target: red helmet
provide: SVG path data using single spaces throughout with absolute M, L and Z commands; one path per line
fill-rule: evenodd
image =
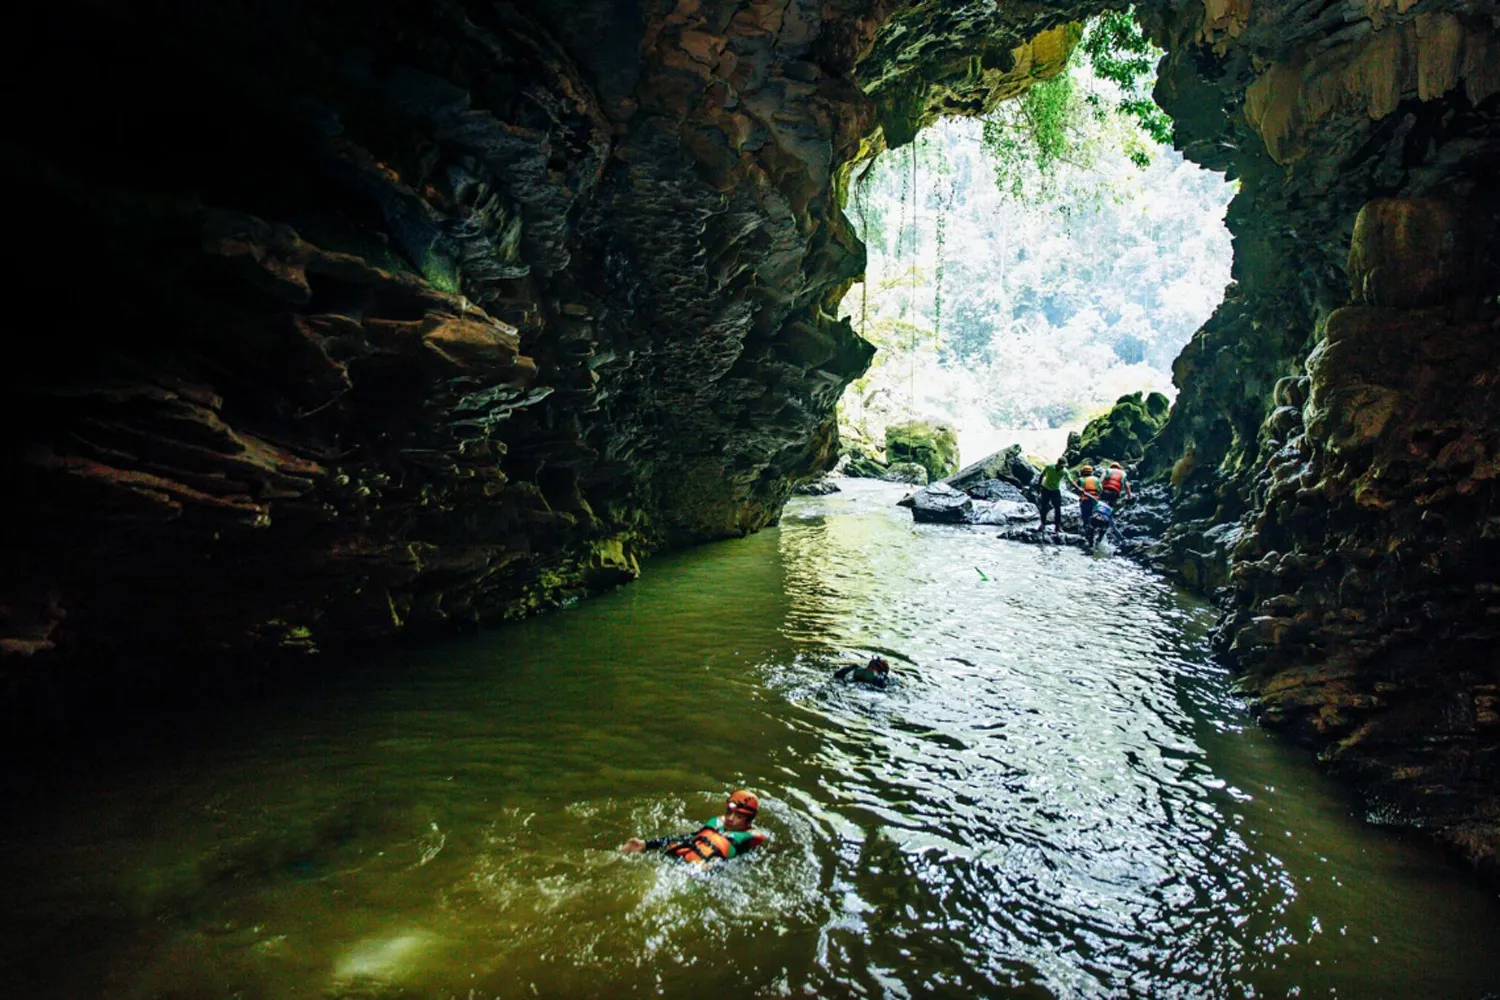
M 727 805 L 728 810 L 738 812 L 753 817 L 758 813 L 758 798 L 744 789 L 734 791 L 730 796 Z

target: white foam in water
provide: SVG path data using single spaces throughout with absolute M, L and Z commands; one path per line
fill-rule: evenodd
M 389 981 L 401 978 L 436 941 L 436 937 L 429 932 L 417 930 L 399 933 L 389 937 L 365 939 L 359 942 L 335 964 L 335 980 L 346 981 L 364 979 Z

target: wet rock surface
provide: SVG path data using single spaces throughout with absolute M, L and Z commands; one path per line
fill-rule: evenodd
M 977 481 L 965 490 L 957 490 L 947 482 L 934 483 L 903 498 L 897 504 L 911 509 L 915 522 L 975 525 L 996 529 L 1000 538 L 1028 544 L 1063 544 L 1086 548 L 1090 545 L 1084 534 L 1078 499 L 1070 490 L 1063 489 L 1062 530 L 1057 530 L 1051 511 L 1045 528 L 1040 527 L 1039 506 L 1025 493 L 1006 481 L 990 479 Z M 1123 504 L 1114 512 L 1114 529 L 1096 529 L 1096 537 L 1106 541 L 1108 552 L 1149 564 L 1160 557 L 1159 538 L 1169 519 L 1169 492 L 1164 486 L 1150 486 L 1138 491 L 1136 501 Z
M 1500 872 L 1500 721 L 1495 712 L 1496 671 L 1476 650 L 1500 640 L 1495 529 L 1497 330 L 1494 165 L 1500 153 L 1500 74 L 1492 7 L 1476 4 L 1371 5 L 1327 25 L 1314 4 L 1208 5 L 1202 18 L 1155 11 L 1156 27 L 1170 49 L 1156 95 L 1176 121 L 1178 143 L 1190 157 L 1242 180 L 1228 220 L 1236 242 L 1235 280 L 1225 302 L 1179 357 L 1173 374 L 1181 395 L 1143 465 L 1173 490 L 1172 523 L 1153 553 L 1159 564 L 1223 602 L 1217 648 L 1240 671 L 1264 721 L 1298 735 L 1335 769 L 1358 780 L 1385 821 L 1420 827 L 1492 876 Z
M 959 524 L 969 523 L 975 505 L 968 495 L 942 483 L 936 483 L 924 488 L 913 495 L 911 505 L 913 520 L 920 523 L 936 523 Z

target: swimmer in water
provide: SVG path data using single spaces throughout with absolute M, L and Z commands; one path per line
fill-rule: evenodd
M 645 840 L 631 837 L 620 849 L 622 853 L 637 854 L 649 851 L 658 851 L 689 864 L 704 865 L 733 858 L 763 846 L 768 840 L 767 834 L 751 828 L 758 811 L 758 798 L 744 789 L 733 792 L 726 803 L 724 816 L 711 818 L 695 833 Z
M 866 664 L 853 664 L 841 668 L 833 675 L 836 680 L 848 679 L 855 683 L 883 689 L 889 684 L 891 678 L 889 662 L 880 656 L 875 656 Z

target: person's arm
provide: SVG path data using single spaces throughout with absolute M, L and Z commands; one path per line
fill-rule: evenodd
M 620 849 L 622 853 L 633 854 L 659 850 L 689 841 L 693 839 L 694 833 L 674 836 L 643 840 L 632 836 Z
M 839 669 L 834 673 L 833 678 L 837 680 L 842 680 L 859 667 L 859 664 L 850 664 Z

